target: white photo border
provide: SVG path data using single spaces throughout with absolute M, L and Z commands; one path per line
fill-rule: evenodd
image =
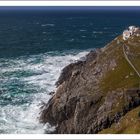
M 13 139 L 17 140 L 20 139 L 31 139 L 35 140 L 40 139 L 57 139 L 61 140 L 68 139 L 77 139 L 81 140 L 86 139 L 98 139 L 103 140 L 103 139 L 107 140 L 110 139 L 114 140 L 119 139 L 128 139 L 126 140 L 135 139 L 140 139 L 140 135 L 134 134 L 133 135 L 129 134 L 92 134 L 77 134 L 79 135 L 73 134 L 36 134 L 2 134 L 1 136 L 0 134 L 0 139 Z M 57 1 L 52 0 L 46 1 L 26 1 L 28 0 L 22 1 L 18 0 L 16 1 L 12 1 L 2 0 L 4 1 L 0 1 L 0 6 L 140 6 L 140 1 L 103 1 L 99 0 L 97 1 L 61 1 L 55 0 Z

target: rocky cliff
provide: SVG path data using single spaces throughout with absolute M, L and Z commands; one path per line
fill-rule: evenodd
M 140 71 L 140 64 L 139 60 L 140 56 L 140 37 L 132 37 L 125 41 L 123 40 L 121 34 L 103 48 L 92 51 L 88 54 L 84 60 L 80 60 L 65 67 L 62 72 L 57 82 L 56 81 L 57 90 L 56 92 L 47 104 L 42 107 L 42 113 L 41 111 L 40 121 L 43 123 L 49 122 L 52 126 L 56 126 L 56 131 L 53 133 L 68 134 L 79 134 L 102 133 L 112 133 L 112 130 L 118 126 L 122 121 L 121 120 L 130 114 L 134 109 L 140 105 L 140 92 L 139 88 L 140 80 L 137 74 L 133 68 L 129 64 L 126 60 L 124 56 L 123 47 L 124 44 L 128 46 L 128 51 L 127 53 L 133 64 L 134 64 L 138 71 Z M 139 116 L 139 109 L 137 109 L 137 113 L 131 118 L 133 119 L 140 119 Z M 113 133 L 125 133 L 122 126 L 121 128 Z M 128 126 L 126 124 L 125 128 Z

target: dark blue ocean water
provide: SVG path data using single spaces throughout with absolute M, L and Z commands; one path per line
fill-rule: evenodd
M 38 54 L 47 52 L 52 51 L 62 51 L 75 49 L 78 50 L 84 50 L 90 48 L 94 48 L 103 47 L 106 43 L 110 41 L 119 34 L 129 25 L 139 25 L 140 21 L 140 16 L 139 12 L 131 11 L 132 12 L 124 11 L 126 12 L 114 11 L 78 11 L 80 12 L 74 11 L 56 11 L 52 12 L 43 10 L 44 11 L 22 11 L 6 12 L 1 12 L 0 15 L 0 57 L 13 57 L 25 55 Z
M 140 11 L 136 10 L 131 11 L 115 10 L 104 11 L 94 10 L 82 10 L 76 11 L 66 10 L 47 10 L 17 10 L 11 11 L 1 10 L 0 13 L 0 84 L 0 133 L 44 133 L 44 130 L 51 130 L 48 124 L 43 125 L 38 122 L 38 118 L 40 109 L 39 109 L 41 102 L 47 102 L 50 97 L 49 92 L 55 90 L 55 86 L 54 85 L 61 72 L 62 68 L 70 63 L 75 61 L 84 56 L 92 49 L 102 47 L 105 45 L 117 36 L 122 33 L 123 30 L 130 25 L 140 25 Z

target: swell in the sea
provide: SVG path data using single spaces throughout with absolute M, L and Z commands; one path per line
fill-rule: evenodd
M 53 131 L 55 127 L 50 127 L 49 124 L 44 125 L 39 123 L 38 119 L 40 110 L 40 106 L 42 102 L 47 102 L 52 96 L 48 94 L 52 91 L 55 91 L 55 84 L 61 72 L 62 68 L 71 63 L 86 55 L 89 51 L 80 52 L 76 52 L 73 51 L 69 52 L 61 53 L 55 52 L 51 52 L 43 54 L 26 56 L 27 57 L 22 57 L 10 59 L 6 59 L 2 58 L 0 60 L 0 69 L 1 67 L 0 74 L 0 93 L 1 91 L 0 98 L 0 133 L 13 133 L 11 134 L 18 133 L 30 133 L 28 134 L 35 133 L 44 133 L 48 131 Z

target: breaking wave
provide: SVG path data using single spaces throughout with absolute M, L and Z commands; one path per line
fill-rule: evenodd
M 21 57 L 13 59 L 8 59 L 0 58 L 0 69 L 1 67 L 0 80 L 1 83 L 0 88 L 0 125 L 0 133 L 24 133 L 28 134 L 35 133 L 45 133 L 49 131 L 53 131 L 55 128 L 49 126 L 49 124 L 44 125 L 39 123 L 38 119 L 40 110 L 41 102 L 47 102 L 52 96 L 48 94 L 52 91 L 55 91 L 55 84 L 61 72 L 62 68 L 71 63 L 86 55 L 89 51 L 80 52 L 76 52 L 72 51 L 70 52 L 60 53 L 56 52 L 52 52 L 36 55 L 31 55 L 27 57 Z

